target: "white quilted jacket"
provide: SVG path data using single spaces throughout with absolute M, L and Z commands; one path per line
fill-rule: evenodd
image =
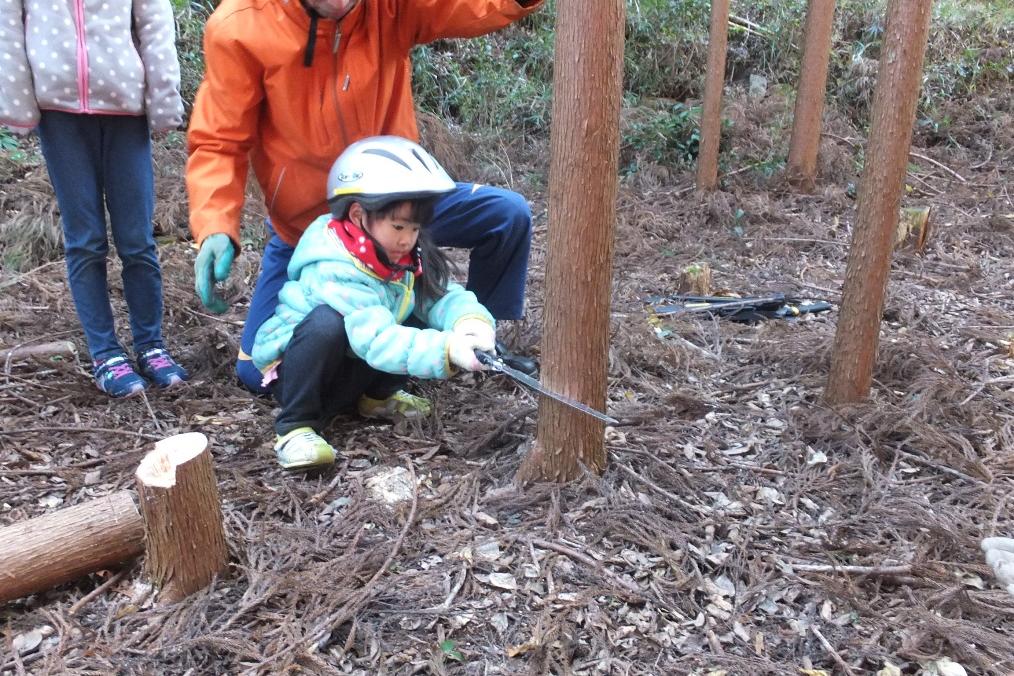
M 180 71 L 174 42 L 175 26 L 170 0 L 0 0 L 0 124 L 27 130 L 37 126 L 41 109 L 90 114 L 147 114 L 151 129 L 158 131 L 178 128 L 182 124 L 183 106 L 179 91 Z

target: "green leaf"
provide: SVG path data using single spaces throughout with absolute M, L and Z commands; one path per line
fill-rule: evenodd
M 457 649 L 453 640 L 448 639 L 443 641 L 439 645 L 440 649 L 446 658 L 460 662 L 464 662 L 464 655 Z

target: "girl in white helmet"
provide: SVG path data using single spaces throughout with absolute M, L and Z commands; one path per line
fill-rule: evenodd
M 286 469 L 302 469 L 334 463 L 336 452 L 318 433 L 334 414 L 354 408 L 364 417 L 388 419 L 429 415 L 430 403 L 401 389 L 408 377 L 446 378 L 457 370 L 482 370 L 474 350 L 494 351 L 494 319 L 470 291 L 448 281 L 448 260 L 425 236 L 424 228 L 432 215 L 433 199 L 454 189 L 456 184 L 429 154 L 415 143 L 397 136 L 368 137 L 348 147 L 333 165 L 328 178 L 328 201 L 332 212 L 315 220 L 301 236 L 288 267 L 289 280 L 282 288 L 275 314 L 258 329 L 251 356 L 282 408 L 275 423 L 278 462 Z

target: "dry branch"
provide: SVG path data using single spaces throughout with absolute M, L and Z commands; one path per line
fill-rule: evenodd
M 109 496 L 93 500 L 0 529 L 0 602 L 18 598 L 130 560 L 143 552 L 143 522 L 130 492 L 122 491 Z

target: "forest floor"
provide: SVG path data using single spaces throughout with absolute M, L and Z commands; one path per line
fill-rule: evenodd
M 230 570 L 211 587 L 173 606 L 159 606 L 136 563 L 0 606 L 0 674 L 114 674 L 327 673 L 360 674 L 953 674 L 957 662 L 971 674 L 1014 673 L 1014 599 L 996 585 L 978 547 L 981 537 L 1014 534 L 1014 150 L 1011 110 L 998 107 L 985 116 L 972 113 L 946 141 L 917 136 L 905 205 L 932 207 L 933 234 L 925 251 L 899 250 L 894 258 L 870 403 L 834 411 L 821 403 L 837 312 L 749 325 L 698 316 L 671 320 L 653 316 L 643 298 L 671 294 L 680 270 L 695 260 L 711 264 L 717 287 L 755 296 L 777 291 L 838 302 L 851 232 L 861 133 L 834 117 L 825 140 L 821 181 L 814 195 L 797 194 L 757 168 L 728 175 L 719 193 L 700 197 L 690 190 L 691 172 L 646 167 L 622 180 L 618 212 L 607 409 L 621 424 L 607 431 L 609 463 L 604 473 L 567 485 L 516 486 L 513 478 L 535 429 L 537 401 L 502 376 L 483 374 L 415 385 L 435 402 L 435 415 L 421 423 L 390 426 L 339 417 L 325 434 L 342 453 L 334 468 L 317 474 L 285 474 L 273 461 L 272 404 L 237 387 L 232 371 L 240 327 L 258 267 L 259 213 L 251 208 L 247 244 L 228 284 L 231 312 L 212 317 L 196 302 L 180 181 L 183 157 L 179 143 L 158 149 L 166 340 L 193 376 L 185 388 L 113 402 L 95 388 L 60 260 L 24 272 L 0 271 L 0 345 L 11 347 L 67 338 L 78 345 L 78 357 L 4 362 L 0 382 L 0 527 L 133 486 L 133 472 L 154 439 L 200 430 L 212 440 L 230 550 Z M 505 140 L 493 146 L 430 128 L 429 142 L 459 174 L 512 186 L 531 197 L 536 225 L 527 319 L 505 333 L 515 345 L 537 354 L 544 289 L 547 145 Z M 783 99 L 733 99 L 729 158 L 783 149 L 786 139 L 766 133 L 766 119 L 789 112 Z M 374 497 L 371 481 L 394 472 L 416 477 L 416 488 L 392 506 Z M 44 189 L 44 167 L 3 185 L 8 200 Z M 110 275 L 118 317 L 125 319 L 116 261 Z M 86 595 L 118 573 L 112 586 L 78 606 Z

